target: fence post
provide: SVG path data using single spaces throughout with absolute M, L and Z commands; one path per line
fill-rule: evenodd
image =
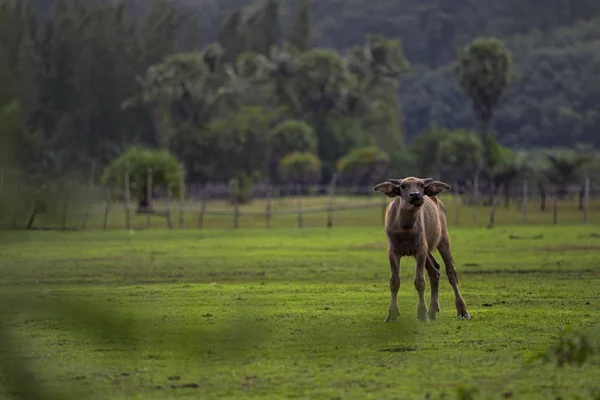
M 153 175 L 152 177 L 153 172 L 152 168 L 148 168 L 147 171 L 147 175 L 146 192 L 147 202 L 145 211 L 147 214 L 147 227 L 150 228 L 151 226 L 152 198 L 153 188 Z
M 93 199 L 92 193 L 93 189 L 93 185 L 95 177 L 96 162 L 92 161 L 91 171 L 90 175 L 90 179 L 88 185 L 87 197 L 86 201 L 86 205 L 83 217 L 82 226 L 83 231 L 86 229 L 86 225 L 91 213 L 90 210 Z
M 584 188 L 584 197 L 583 201 L 584 201 L 583 205 L 584 217 L 584 224 L 588 225 L 589 221 L 589 217 L 590 195 L 590 181 L 589 177 L 585 177 Z
M 329 187 L 329 199 L 328 212 L 327 227 L 332 229 L 333 225 L 333 207 L 335 194 L 336 184 L 337 179 L 338 175 L 337 173 L 338 172 L 334 173 L 331 181 Z
M 302 188 L 301 184 L 297 184 L 296 187 L 296 194 L 298 209 L 298 228 L 302 228 L 303 226 L 303 219 L 302 198 L 302 194 L 301 190 Z
M 237 180 L 235 180 L 234 179 L 232 187 L 233 192 L 234 212 L 234 216 L 233 214 L 234 219 L 233 224 L 234 229 L 237 229 L 239 226 L 239 203 L 238 199 L 239 195 L 239 185 Z
M 166 216 L 167 226 L 170 231 L 172 229 L 172 225 L 170 208 L 170 204 L 172 197 L 172 187 L 170 183 L 168 186 L 166 205 L 165 204 L 166 212 Z
M 498 206 L 499 208 L 500 202 L 500 195 L 505 185 L 501 184 L 498 189 L 497 192 L 494 197 L 492 203 L 491 211 L 490 211 L 488 228 L 492 228 L 495 224 L 495 216 Z
M 527 224 L 527 215 L 528 195 L 528 181 L 524 179 L 523 184 L 523 188 L 522 209 L 522 223 L 523 225 Z
M 108 216 L 110 209 L 110 195 L 109 191 L 107 187 L 104 187 L 104 193 L 106 204 L 105 211 L 104 209 L 103 224 L 103 230 L 107 229 Z
M 554 184 L 552 196 L 553 216 L 553 225 L 557 225 L 558 204 L 557 188 Z
M 460 220 L 460 208 L 461 204 L 460 197 L 459 186 L 458 182 L 455 182 L 454 187 L 455 187 L 454 194 L 455 204 L 456 208 L 455 213 L 455 223 L 458 227 Z
M 72 188 L 71 181 L 69 181 L 67 185 L 67 189 L 65 193 L 66 197 L 63 205 L 62 226 L 63 229 L 67 228 L 66 227 L 68 212 L 69 201 L 69 197 L 71 194 Z
M 271 222 L 270 224 L 271 218 L 271 201 L 272 189 L 270 184 L 268 184 L 266 190 L 266 196 L 265 215 L 265 219 L 266 229 L 271 228 Z
M 129 171 L 129 167 L 127 166 L 125 171 L 124 182 L 124 196 L 125 218 L 125 226 L 127 230 L 131 230 L 130 211 L 130 186 Z
M 12 213 L 13 214 L 12 221 L 12 229 L 15 229 L 17 226 L 17 209 L 20 201 L 20 197 L 22 190 L 22 186 L 21 181 L 17 173 L 15 173 L 15 174 L 17 178 L 15 182 L 15 194 L 13 198 L 13 202 Z
M 205 187 L 203 191 L 202 200 L 201 210 L 200 211 L 198 221 L 198 229 L 202 229 L 203 227 L 203 222 L 208 200 L 210 193 L 210 183 L 208 183 Z
M 5 172 L 4 169 L 0 169 L 0 195 L 2 194 L 4 183 L 4 176 Z
M 181 230 L 184 226 L 184 206 L 186 194 L 185 177 L 185 172 L 184 168 L 182 164 L 180 164 L 180 170 L 179 195 L 179 227 Z

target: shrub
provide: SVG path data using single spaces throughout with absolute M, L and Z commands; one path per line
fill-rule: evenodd
M 147 172 L 150 167 L 152 170 L 152 178 L 153 186 L 157 187 L 161 186 L 166 187 L 170 186 L 174 195 L 178 194 L 180 189 L 179 186 L 182 170 L 177 159 L 172 154 L 165 150 L 159 150 L 136 147 L 132 147 L 112 162 L 109 166 L 104 169 L 101 179 L 102 184 L 109 184 L 121 189 L 124 185 L 126 169 L 129 173 L 131 195 L 138 200 L 140 207 L 145 207 L 150 205 L 150 199 L 147 198 Z
M 284 157 L 280 163 L 280 168 L 286 179 L 290 182 L 304 184 L 318 183 L 321 176 L 321 162 L 317 156 L 311 153 L 305 152 L 294 152 Z

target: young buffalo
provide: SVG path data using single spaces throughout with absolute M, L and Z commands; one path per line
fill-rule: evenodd
M 391 299 L 388 313 L 384 322 L 396 322 L 399 314 L 397 296 L 400 285 L 400 258 L 406 256 L 414 256 L 417 263 L 414 284 L 419 296 L 417 316 L 420 321 L 434 320 L 440 309 L 438 301 L 438 292 L 440 272 L 440 266 L 431 253 L 436 247 L 440 253 L 444 262 L 448 279 L 454 291 L 458 318 L 470 318 L 465 302 L 459 291 L 457 274 L 451 254 L 445 214 L 445 207 L 441 200 L 436 197 L 439 193 L 450 190 L 449 185 L 429 178 L 423 179 L 408 177 L 401 180 L 391 179 L 375 186 L 374 190 L 379 191 L 394 199 L 386 210 L 385 221 L 385 228 L 388 239 L 388 256 L 391 268 L 390 285 Z M 425 303 L 425 269 L 428 273 L 431 287 L 431 295 L 429 312 Z

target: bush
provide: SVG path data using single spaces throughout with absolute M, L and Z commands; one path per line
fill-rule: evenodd
M 109 166 L 104 169 L 101 179 L 102 184 L 110 184 L 117 188 L 123 188 L 126 170 L 129 170 L 129 175 L 131 195 L 138 200 L 140 207 L 145 207 L 150 205 L 150 199 L 147 198 L 147 172 L 150 167 L 152 170 L 152 181 L 154 187 L 171 187 L 173 195 L 178 195 L 180 189 L 179 185 L 181 176 L 183 172 L 177 159 L 172 154 L 165 150 L 159 150 L 136 147 L 132 147 L 112 162 Z
M 373 146 L 369 147 L 362 147 L 353 149 L 346 155 L 338 160 L 337 167 L 338 171 L 341 172 L 344 179 L 358 185 L 367 185 L 371 183 L 376 179 L 381 178 L 389 165 L 390 159 L 389 155 L 377 147 Z
M 270 136 L 272 149 L 275 156 L 278 160 L 285 156 L 293 152 L 316 153 L 317 149 L 317 139 L 313 128 L 305 122 L 296 120 L 285 120 L 273 129 Z
M 303 152 L 294 152 L 284 157 L 280 163 L 280 168 L 286 179 L 290 182 L 304 184 L 318 183 L 321 176 L 321 161 L 317 156 L 311 153 Z
M 229 201 L 232 203 L 236 203 L 241 204 L 251 202 L 255 183 L 260 179 L 260 173 L 256 172 L 249 174 L 245 171 L 241 171 L 236 173 L 234 177 L 229 182 Z

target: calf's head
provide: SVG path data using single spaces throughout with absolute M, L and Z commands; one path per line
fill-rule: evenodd
M 374 190 L 379 191 L 390 197 L 400 197 L 408 204 L 417 209 L 423 205 L 424 201 L 424 195 L 433 197 L 442 192 L 450 190 L 450 186 L 445 183 L 439 181 L 435 181 L 431 178 L 422 179 L 414 177 L 408 177 L 403 179 L 390 179 L 375 186 Z

